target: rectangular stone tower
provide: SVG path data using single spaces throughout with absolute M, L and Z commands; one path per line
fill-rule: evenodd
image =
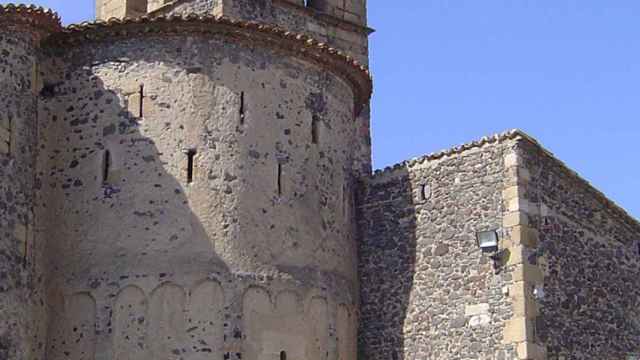
M 147 0 L 96 0 L 96 20 L 107 20 L 111 18 L 117 18 L 121 19 L 127 17 L 138 17 L 147 14 L 149 4 Z M 163 0 L 151 0 L 151 2 L 165 1 Z

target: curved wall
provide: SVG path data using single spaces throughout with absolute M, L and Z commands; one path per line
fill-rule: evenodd
M 13 21 L 23 21 L 12 17 L 16 8 L 0 6 L 0 101 L 0 359 L 29 359 L 39 355 L 38 342 L 42 341 L 44 306 L 43 286 L 41 281 L 42 271 L 40 264 L 41 249 L 35 239 L 37 223 L 33 209 L 37 198 L 37 186 L 34 168 L 37 154 L 36 107 L 38 48 L 36 31 L 27 25 L 12 26 Z
M 61 293 L 50 309 L 59 317 L 49 322 L 48 354 L 55 360 L 66 353 L 77 354 L 73 359 L 202 359 L 205 352 L 218 359 L 279 359 L 280 351 L 308 354 L 311 358 L 334 359 L 349 346 L 339 345 L 336 333 L 345 334 L 341 342 L 355 342 L 355 315 L 349 324 L 343 320 L 345 307 L 354 314 L 357 290 L 355 243 L 353 239 L 352 180 L 354 161 L 350 146 L 357 138 L 353 94 L 349 85 L 326 70 L 282 53 L 218 36 L 165 35 L 128 38 L 115 46 L 103 41 L 65 49 L 64 56 L 47 65 L 65 75 L 47 79 L 49 92 L 40 99 L 39 118 L 46 156 L 39 165 L 47 178 L 49 226 L 49 290 Z M 95 336 L 77 331 L 92 329 L 85 318 L 91 311 L 68 311 L 70 303 L 88 307 L 95 300 Z M 277 316 L 282 292 L 288 302 L 300 304 L 290 318 Z M 255 313 L 244 306 L 248 301 L 261 309 Z M 268 297 L 252 296 L 257 285 Z M 246 321 L 257 315 L 260 325 Z

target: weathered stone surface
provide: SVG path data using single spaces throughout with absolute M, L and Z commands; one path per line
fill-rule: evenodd
M 371 168 L 367 71 L 341 52 L 368 64 L 365 0 L 177 0 L 106 0 L 98 2 L 99 18 L 150 15 L 150 19 L 70 27 L 61 33 L 56 16 L 41 9 L 0 4 L 0 213 L 0 360 L 114 360 L 303 359 L 319 360 L 500 359 L 624 359 L 639 350 L 638 288 L 640 225 L 569 170 L 525 134 L 513 131 L 410 161 L 370 176 Z M 475 239 L 478 231 L 494 231 L 500 236 L 498 253 L 483 253 Z M 281 28 L 202 16 L 213 15 L 278 25 Z M 290 49 L 279 41 L 299 42 L 300 49 Z
M 531 177 L 524 196 L 529 203 L 540 211 L 530 217 L 530 226 L 540 235 L 535 258 L 544 272 L 544 297 L 539 299 L 540 314 L 536 322 L 536 341 L 546 345 L 549 359 L 624 359 L 631 354 L 638 353 L 640 341 L 640 327 L 638 321 L 638 299 L 640 295 L 640 258 L 639 253 L 640 225 L 589 185 L 569 170 L 560 162 L 530 142 L 522 142 L 517 149 Z
M 511 298 L 501 290 L 511 283 L 513 277 L 507 269 L 495 275 L 492 260 L 478 248 L 475 232 L 493 229 L 500 232 L 503 222 L 502 190 L 506 188 L 503 158 L 512 143 L 485 146 L 480 151 L 471 151 L 378 174 L 364 184 L 359 211 L 359 242 L 361 293 L 360 354 L 363 359 L 461 359 L 494 358 L 498 353 L 510 359 L 516 355 L 513 345 L 502 345 L 504 321 L 512 317 Z M 431 196 L 425 202 L 419 190 L 422 184 L 429 184 Z

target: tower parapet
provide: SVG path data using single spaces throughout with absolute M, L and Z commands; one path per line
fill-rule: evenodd
M 44 341 L 45 298 L 43 284 L 37 280 L 43 276 L 42 248 L 37 229 L 39 223 L 34 211 L 38 189 L 36 179 L 36 158 L 38 154 L 37 117 L 37 95 L 40 90 L 39 55 L 40 44 L 48 35 L 61 29 L 59 17 L 54 13 L 40 7 L 8 4 L 0 7 L 0 137 L 0 359 L 30 359 L 43 357 L 42 350 L 37 346 Z

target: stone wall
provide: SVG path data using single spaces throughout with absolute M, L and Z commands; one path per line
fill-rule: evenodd
M 530 180 L 524 182 L 521 193 L 531 227 L 537 229 L 539 240 L 536 252 L 529 255 L 544 272 L 544 296 L 538 300 L 539 314 L 536 323 L 535 334 L 539 342 L 546 343 L 549 359 L 604 359 L 627 360 L 631 354 L 640 354 L 640 224 L 597 191 L 533 141 L 524 141 L 519 147 L 518 152 L 522 165 L 530 175 Z
M 506 324 L 514 315 L 510 290 L 515 277 L 514 268 L 505 261 L 499 261 L 499 273 L 495 273 L 493 261 L 476 244 L 476 232 L 494 230 L 504 239 L 507 235 L 503 221 L 507 211 L 503 199 L 503 190 L 514 184 L 515 178 L 505 165 L 518 138 L 513 133 L 407 163 L 378 173 L 364 183 L 358 200 L 359 246 L 361 293 L 361 318 L 359 338 L 360 358 L 369 360 L 426 359 L 514 359 L 516 346 L 503 337 Z
M 38 225 L 33 211 L 38 184 L 35 180 L 35 164 L 37 152 L 36 114 L 37 68 L 38 61 L 37 42 L 34 34 L 24 29 L 12 27 L 4 23 L 0 29 L 0 130 L 0 316 L 0 359 L 25 360 L 40 358 L 42 350 L 44 305 L 40 243 L 36 243 L 35 236 Z
M 354 359 L 358 302 L 352 195 L 356 158 L 350 146 L 359 136 L 354 119 L 353 87 L 326 67 L 261 46 L 258 41 L 245 42 L 219 35 L 184 34 L 160 35 L 141 35 L 51 47 L 51 60 L 46 64 L 49 76 L 40 100 L 39 119 L 43 156 L 39 164 L 47 194 L 46 207 L 50 262 L 47 280 L 51 313 L 47 350 L 49 359 L 129 358 L 130 353 L 137 359 L 202 359 L 212 355 L 227 359 L 279 359 L 283 350 L 292 358 L 325 359 Z

